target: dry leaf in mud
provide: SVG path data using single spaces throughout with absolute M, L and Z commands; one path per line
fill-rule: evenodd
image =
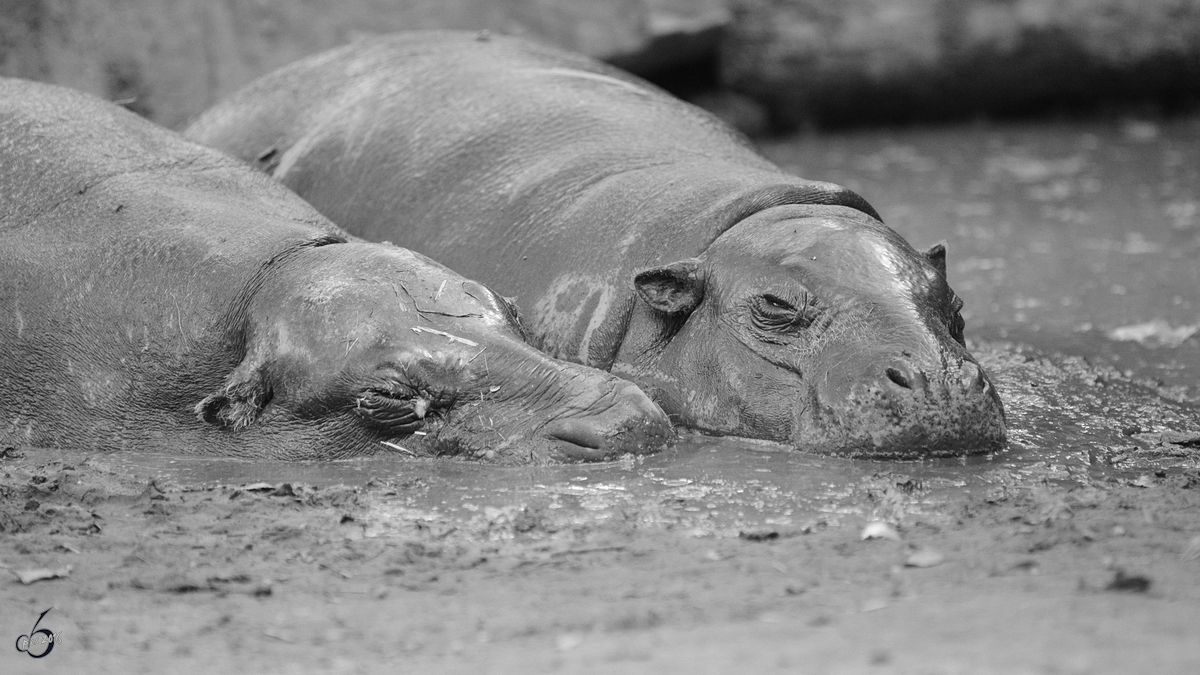
M 1119 569 L 1115 571 L 1113 580 L 1105 587 L 1105 590 L 1125 592 L 1144 593 L 1148 591 L 1152 583 L 1150 578 L 1140 575 L 1128 575 L 1122 570 Z
M 1153 478 L 1147 474 L 1143 474 L 1136 479 L 1129 482 L 1129 486 L 1145 488 L 1153 487 L 1155 484 Z
M 927 548 L 921 548 L 912 553 L 905 561 L 905 565 L 909 567 L 924 568 L 933 567 L 939 565 L 944 562 L 946 556 L 935 550 Z
M 860 607 L 860 612 L 866 613 L 876 611 L 887 608 L 889 606 L 887 600 L 880 598 L 872 598 L 863 602 Z
M 261 632 L 263 636 L 277 640 L 284 643 L 291 644 L 296 643 L 296 636 L 294 631 L 282 628 L 268 627 Z
M 769 541 L 775 540 L 780 538 L 780 532 L 771 530 L 769 531 L 739 531 L 739 538 L 744 540 L 756 542 Z
M 1115 328 L 1107 333 L 1108 338 L 1115 341 L 1134 341 L 1148 348 L 1163 347 L 1173 348 L 1179 346 L 1200 331 L 1200 324 L 1190 325 L 1172 326 L 1164 320 L 1157 319 L 1152 321 Z
M 72 565 L 67 565 L 56 569 L 43 568 L 26 570 L 14 571 L 18 578 L 23 584 L 28 585 L 43 580 L 58 578 L 65 578 L 69 576 L 72 570 Z
M 870 521 L 864 528 L 861 533 L 861 540 L 876 539 L 887 539 L 895 541 L 900 541 L 901 537 L 893 526 L 883 521 Z
M 273 484 L 262 482 L 249 484 L 236 487 L 236 489 L 249 492 L 273 490 L 277 487 Z
M 153 590 L 164 593 L 183 594 L 213 590 L 209 583 L 191 575 L 178 573 L 169 573 L 151 586 Z

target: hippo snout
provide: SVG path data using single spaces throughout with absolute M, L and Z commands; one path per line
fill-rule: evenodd
M 563 459 L 569 461 L 597 461 L 628 453 L 640 454 L 655 451 L 672 438 L 673 432 L 666 414 L 638 387 L 630 383 L 621 383 L 612 395 L 612 403 L 596 413 L 594 405 L 583 415 L 561 418 L 550 422 L 543 427 L 542 432 L 556 443 L 556 449 Z
M 1006 423 L 1000 398 L 986 374 L 978 364 L 966 359 L 924 367 L 905 359 L 897 359 L 876 371 L 876 375 L 852 387 L 844 399 L 838 400 L 833 390 L 818 392 L 819 405 L 802 409 L 801 422 L 817 427 L 817 439 L 808 449 L 867 458 L 912 459 L 934 456 L 956 456 L 995 451 L 1004 447 L 1006 440 Z

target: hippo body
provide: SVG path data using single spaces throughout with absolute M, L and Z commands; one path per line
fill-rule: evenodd
M 606 372 L 551 359 L 524 342 L 512 307 L 495 293 L 410 250 L 353 239 L 276 182 L 222 154 L 184 139 L 109 103 L 64 88 L 0 78 L 0 445 L 109 449 L 142 449 L 292 459 L 324 459 L 389 452 L 493 458 L 515 462 L 537 459 L 591 459 L 661 447 L 670 433 L 667 417 L 636 387 Z
M 369 240 L 389 241 L 421 251 L 518 299 L 534 343 L 554 356 L 605 368 L 642 385 L 679 423 L 708 432 L 777 440 L 805 450 L 878 457 L 951 455 L 1002 448 L 1006 437 L 1002 404 L 987 377 L 964 347 L 960 301 L 946 283 L 944 246 L 921 254 L 881 222 L 868 202 L 842 187 L 788 175 L 755 152 L 747 140 L 709 114 L 601 62 L 511 38 L 458 32 L 416 32 L 368 39 L 292 64 L 253 83 L 197 118 L 184 134 L 234 155 L 278 178 L 342 227 Z

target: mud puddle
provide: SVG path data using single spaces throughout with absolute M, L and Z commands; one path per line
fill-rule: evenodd
M 976 492 L 1046 485 L 1074 487 L 1107 481 L 1135 481 L 1145 473 L 1169 474 L 1200 468 L 1200 412 L 1190 403 L 1168 400 L 1162 387 L 1129 377 L 1113 367 L 1096 367 L 1086 360 L 1045 353 L 1012 343 L 979 343 L 975 349 L 993 375 L 1006 403 L 1012 444 L 1005 452 L 959 459 L 894 462 L 854 460 L 792 452 L 773 443 L 685 434 L 672 449 L 656 455 L 590 465 L 503 467 L 447 460 L 418 461 L 387 457 L 327 462 L 289 462 L 117 453 L 99 459 L 117 472 L 156 480 L 161 485 L 188 489 L 292 484 L 318 487 L 396 485 L 394 496 L 373 505 L 368 521 L 367 536 L 384 536 L 407 530 L 415 521 L 452 529 L 533 506 L 552 512 L 561 525 L 595 524 L 636 514 L 643 524 L 684 528 L 727 536 L 774 529 L 801 530 L 881 517 L 871 494 L 879 489 L 881 478 L 917 489 L 921 497 L 907 502 L 912 514 Z

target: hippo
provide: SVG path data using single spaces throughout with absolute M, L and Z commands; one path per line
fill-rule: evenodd
M 661 449 L 673 433 L 666 415 L 636 385 L 601 370 L 553 359 L 528 344 L 510 301 L 420 254 L 393 245 L 357 241 L 276 182 L 218 151 L 196 144 L 101 99 L 55 86 L 3 78 L 0 82 L 0 406 L 0 445 L 141 450 L 299 460 L 339 458 L 389 453 L 415 457 L 450 456 L 507 463 L 590 460 Z
M 282 181 L 336 223 L 363 238 L 411 247 L 518 299 L 533 343 L 553 356 L 609 370 L 642 386 L 678 424 L 706 433 L 772 440 L 800 450 L 868 458 L 916 458 L 996 451 L 1006 444 L 1004 408 L 991 380 L 964 346 L 962 302 L 947 283 L 944 244 L 920 253 L 884 223 L 866 200 L 842 186 L 791 176 L 758 154 L 748 140 L 713 116 L 605 63 L 519 39 L 483 33 L 432 31 L 376 36 L 296 62 L 255 81 L 200 115 L 184 130 L 185 136 L 224 150 Z

